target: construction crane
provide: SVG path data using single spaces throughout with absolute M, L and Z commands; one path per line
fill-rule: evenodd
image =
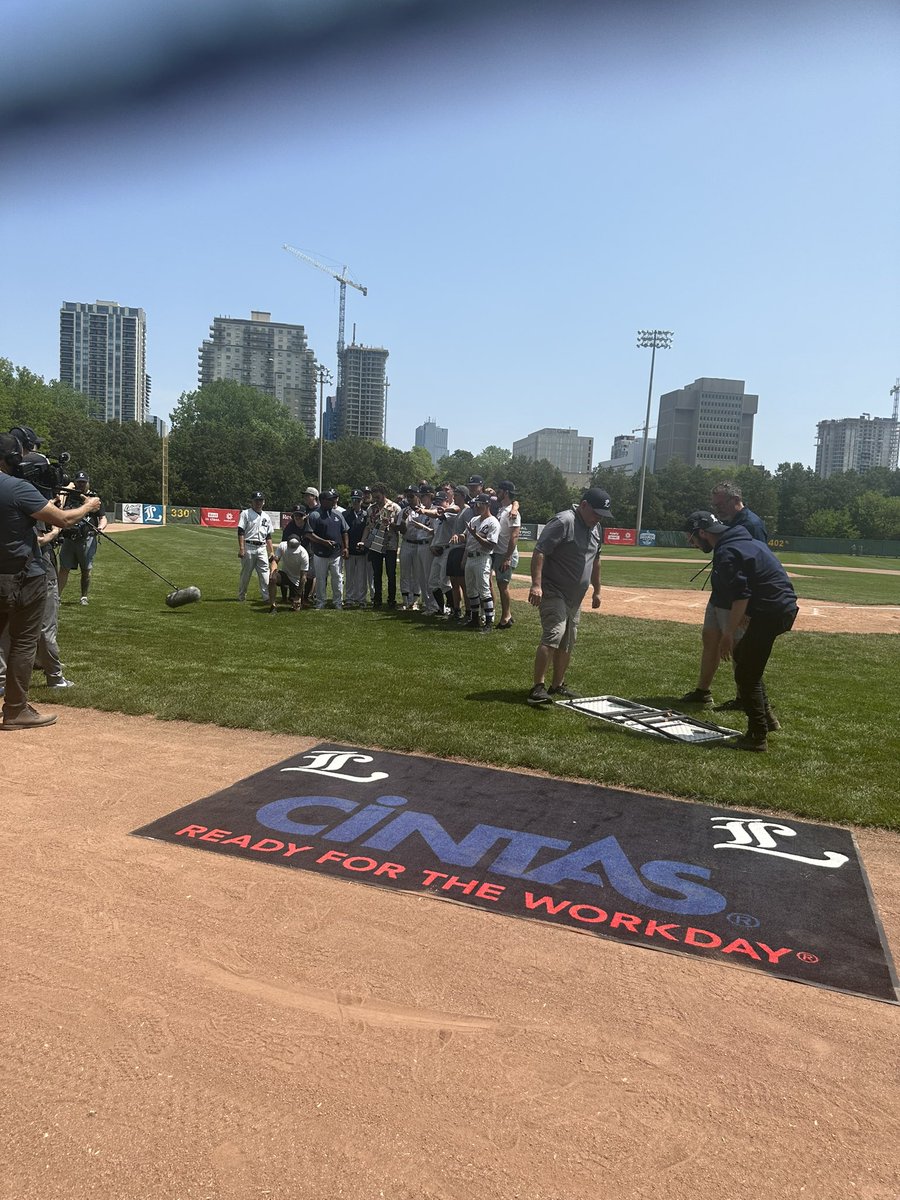
M 893 399 L 892 425 L 890 437 L 889 468 L 896 470 L 898 466 L 898 455 L 900 455 L 900 421 L 898 417 L 900 413 L 900 378 L 896 378 L 894 387 L 889 391 Z
M 341 383 L 341 361 L 344 348 L 345 317 L 346 305 L 346 288 L 348 284 L 366 296 L 367 288 L 354 280 L 348 275 L 345 265 L 339 275 L 332 266 L 324 264 L 301 250 L 287 244 L 283 244 L 283 249 L 303 261 L 323 271 L 337 281 L 340 286 L 339 311 L 339 323 L 337 347 L 337 382 L 339 388 Z

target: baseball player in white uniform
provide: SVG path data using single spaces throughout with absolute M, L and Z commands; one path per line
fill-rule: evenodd
M 238 555 L 242 563 L 238 594 L 238 601 L 245 601 L 247 586 L 255 568 L 259 581 L 262 598 L 268 601 L 269 561 L 273 554 L 272 533 L 272 524 L 267 514 L 263 512 L 264 496 L 258 491 L 251 496 L 251 507 L 242 511 L 238 524 Z

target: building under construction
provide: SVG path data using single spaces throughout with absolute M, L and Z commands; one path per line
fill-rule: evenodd
M 898 422 L 896 414 L 892 417 L 873 417 L 864 412 L 860 417 L 820 421 L 817 426 L 816 457 L 816 474 L 823 479 L 834 474 L 849 471 L 861 472 L 874 467 L 885 467 L 896 471 L 898 464 Z
M 343 347 L 340 353 L 340 373 L 334 412 L 334 436 L 338 438 L 347 437 L 360 437 L 372 441 L 385 442 L 386 390 L 386 363 L 389 353 L 387 349 L 360 345 L 355 343 Z

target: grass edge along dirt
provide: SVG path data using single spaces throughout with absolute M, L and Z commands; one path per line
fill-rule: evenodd
M 89 608 L 65 593 L 59 634 L 67 673 L 78 685 L 64 695 L 45 690 L 37 675 L 31 698 L 39 705 L 48 702 L 272 732 L 518 768 L 725 805 L 788 811 L 806 819 L 900 828 L 895 781 L 898 744 L 893 697 L 900 660 L 899 640 L 892 635 L 793 633 L 778 641 L 767 675 L 773 703 L 785 723 L 766 756 L 670 743 L 626 732 L 565 710 L 535 711 L 525 703 L 539 631 L 538 614 L 525 603 L 514 603 L 514 627 L 483 637 L 424 616 L 386 612 L 315 612 L 268 614 L 252 581 L 247 604 L 236 603 L 238 560 L 234 533 L 176 527 L 127 534 L 128 548 L 180 585 L 195 584 L 203 591 L 202 603 L 175 610 L 164 607 L 165 588 L 138 564 L 105 542 L 98 557 Z M 699 659 L 699 626 L 604 616 L 585 613 L 568 683 L 583 695 L 614 694 L 669 708 L 695 683 Z M 722 702 L 734 694 L 729 670 L 723 666 L 715 682 L 715 697 Z

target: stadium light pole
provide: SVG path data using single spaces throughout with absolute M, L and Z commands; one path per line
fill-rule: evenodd
M 323 398 L 325 384 L 333 383 L 333 376 L 324 364 L 317 364 L 317 370 L 319 389 L 319 424 L 318 471 L 318 481 L 317 486 L 320 493 L 322 489 L 323 476 L 324 417 Z
M 652 398 L 655 357 L 656 349 L 670 349 L 674 335 L 673 331 L 651 330 L 638 331 L 637 339 L 637 348 L 651 348 L 652 352 L 644 433 L 643 449 L 636 520 L 636 544 L 640 544 L 640 536 L 643 511 L 643 505 L 648 454 L 648 445 Z

